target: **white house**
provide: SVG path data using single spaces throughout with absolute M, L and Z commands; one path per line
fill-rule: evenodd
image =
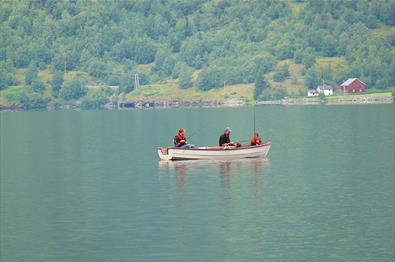
M 322 93 L 326 96 L 334 95 L 333 94 L 333 87 L 328 85 L 327 85 L 323 84 L 325 85 L 319 86 L 315 89 L 312 89 L 308 90 L 307 96 L 309 97 L 320 96 L 318 95 Z
M 308 90 L 307 96 L 310 97 L 318 96 L 319 94 L 319 92 L 315 89 L 312 89 Z
M 334 95 L 333 94 L 333 87 L 328 85 L 323 84 L 322 86 L 318 86 L 316 90 L 320 93 L 322 93 L 326 96 Z

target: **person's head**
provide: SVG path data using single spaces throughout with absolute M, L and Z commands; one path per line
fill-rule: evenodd
M 232 131 L 230 127 L 226 127 L 224 131 L 224 134 L 228 136 L 229 136 Z
M 259 133 L 257 132 L 255 132 L 255 136 L 258 137 L 259 137 Z
M 185 134 L 186 132 L 187 131 L 183 128 L 179 128 L 179 134 Z

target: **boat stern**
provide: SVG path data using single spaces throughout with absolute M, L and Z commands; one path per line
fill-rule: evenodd
M 170 155 L 169 153 L 169 149 L 166 147 L 159 147 L 157 151 L 160 159 L 163 160 L 167 161 L 172 159 L 171 153 Z

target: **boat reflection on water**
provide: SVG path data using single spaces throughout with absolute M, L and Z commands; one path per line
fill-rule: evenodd
M 159 169 L 161 174 L 174 174 L 178 175 L 178 185 L 180 190 L 183 190 L 187 182 L 187 176 L 192 175 L 212 175 L 219 174 L 222 183 L 227 187 L 229 187 L 231 183 L 232 177 L 247 174 L 252 174 L 254 177 L 254 183 L 258 186 L 261 182 L 263 173 L 265 168 L 270 165 L 270 160 L 266 158 L 250 158 L 252 159 L 228 160 L 196 160 L 174 161 L 159 161 Z
M 159 178 L 163 186 L 168 187 L 175 187 L 176 181 L 178 190 L 170 190 L 174 194 L 172 197 L 176 206 L 174 213 L 177 226 L 176 241 L 180 246 L 185 247 L 191 244 L 193 232 L 191 231 L 189 222 L 191 209 L 191 202 L 196 201 L 196 194 L 203 193 L 205 201 L 213 200 L 222 202 L 222 205 L 238 206 L 239 196 L 242 195 L 242 199 L 248 199 L 247 202 L 254 205 L 256 210 L 262 209 L 263 190 L 262 189 L 270 183 L 270 161 L 266 158 L 250 158 L 252 159 L 228 160 L 200 160 L 178 161 L 159 161 Z M 202 191 L 202 184 L 206 189 Z

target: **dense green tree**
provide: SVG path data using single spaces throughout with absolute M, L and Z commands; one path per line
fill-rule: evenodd
M 49 98 L 41 95 L 37 93 L 33 93 L 29 95 L 24 95 L 19 98 L 19 101 L 22 107 L 27 110 L 41 110 L 46 109 L 49 102 Z
M 26 87 L 22 87 L 22 88 L 17 89 L 17 91 L 6 95 L 6 98 L 8 101 L 15 102 L 19 103 L 22 108 L 28 110 L 39 110 L 46 109 L 49 101 L 49 98 L 41 95 L 41 94 L 35 92 L 30 88 Z
M 41 94 L 45 91 L 45 85 L 41 80 L 36 78 L 36 79 L 33 80 L 31 84 L 31 88 L 32 88 L 34 92 Z
M 258 73 L 255 81 L 254 98 L 254 99 L 258 99 L 259 97 L 262 93 L 264 89 L 270 88 L 270 84 L 269 83 L 265 77 L 263 73 Z
M 308 69 L 305 75 L 305 82 L 308 88 L 315 88 L 320 84 L 321 80 L 321 75 L 317 69 L 313 67 L 309 69 Z
M 211 89 L 216 87 L 223 86 L 225 80 L 224 76 L 224 72 L 223 69 L 218 68 L 214 67 L 210 67 L 208 68 L 204 68 L 200 73 L 198 76 L 197 81 L 197 87 L 204 91 L 207 90 Z
M 34 79 L 35 80 L 38 76 L 38 70 L 36 66 L 35 65 L 31 65 L 26 72 L 25 77 L 25 84 L 27 85 L 31 85 Z
M 271 71 L 275 65 L 277 61 L 275 57 L 272 55 L 267 53 L 262 55 L 261 55 L 254 58 L 254 63 L 256 64 L 257 72 L 262 73 L 267 73 Z
M 84 97 L 81 102 L 81 107 L 85 109 L 95 109 L 102 108 L 108 101 L 106 90 L 100 89 L 98 90 L 96 90 L 93 92 Z
M 15 71 L 11 64 L 6 62 L 0 61 L 0 90 L 5 89 L 10 86 L 18 84 L 18 82 L 15 77 Z
M 173 56 L 170 51 L 166 49 L 161 49 L 163 50 L 158 51 L 156 55 L 155 62 L 154 70 L 164 75 L 165 76 L 171 76 L 174 67 L 176 62 L 175 58 Z
M 52 78 L 50 82 L 52 88 L 52 92 L 55 97 L 57 97 L 64 81 L 64 73 L 60 71 L 55 71 Z
M 97 59 L 92 59 L 89 64 L 88 69 L 88 73 L 93 76 L 99 79 L 103 80 L 107 78 L 110 73 L 110 68 L 108 68 L 108 65 L 104 62 L 102 62 Z
M 312 67 L 315 63 L 316 59 L 316 57 L 315 53 L 311 48 L 307 50 L 306 51 L 302 58 L 302 62 L 305 68 L 308 69 Z
M 78 99 L 86 95 L 88 90 L 87 87 L 85 79 L 81 78 L 82 77 L 78 77 L 71 80 L 65 81 L 62 86 L 60 90 L 60 97 L 66 100 L 69 100 Z

